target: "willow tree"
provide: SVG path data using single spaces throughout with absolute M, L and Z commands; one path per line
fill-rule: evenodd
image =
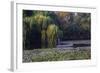
M 50 24 L 47 29 L 47 33 L 46 31 L 47 35 L 48 40 L 47 38 L 48 42 L 48 48 L 52 48 L 56 47 L 57 41 L 58 30 L 58 26 L 54 24 Z
M 50 16 L 48 11 L 46 12 L 40 11 L 36 11 L 34 12 L 33 10 L 33 14 L 31 16 L 27 16 L 23 18 L 23 26 L 24 24 L 23 32 L 25 33 L 24 36 L 24 43 L 26 43 L 27 43 L 27 46 L 28 44 L 29 48 L 33 48 L 29 46 L 33 46 L 35 45 L 33 44 L 38 45 L 36 44 L 38 40 L 40 40 L 39 43 L 41 40 L 41 47 L 39 48 L 42 48 L 55 47 L 56 45 L 57 34 L 58 26 L 54 24 L 53 23 L 53 18 L 50 17 L 52 16 Z M 38 36 L 41 38 L 39 39 L 33 37 L 36 36 L 37 38 L 36 34 L 38 33 Z M 25 48 L 26 48 L 28 47 L 24 44 Z M 27 34 L 29 36 L 27 40 Z
M 40 31 L 41 35 L 41 46 L 42 48 L 46 48 L 47 46 L 47 41 L 48 43 L 47 38 L 47 36 L 46 31 L 49 24 L 52 23 L 52 18 L 51 20 L 50 16 L 43 15 L 42 13 L 38 13 L 40 14 L 36 14 L 34 17 L 34 21 L 36 25 L 38 30 Z
M 30 45 L 28 44 L 30 44 L 29 40 L 29 36 L 28 38 L 31 28 L 31 22 L 32 18 L 28 17 L 23 17 L 23 48 L 25 49 L 29 48 Z

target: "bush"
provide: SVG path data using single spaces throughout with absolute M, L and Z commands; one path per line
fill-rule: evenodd
M 42 54 L 44 55 L 39 54 L 32 57 L 32 61 L 35 62 L 48 61 L 57 61 L 70 60 L 77 60 L 90 59 L 91 58 L 91 54 L 90 50 L 85 50 L 73 51 L 67 52 L 69 51 L 60 52 L 56 51 L 52 51 L 48 50 L 49 52 Z

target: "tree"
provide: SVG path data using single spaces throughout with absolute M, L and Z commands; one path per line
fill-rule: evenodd
M 73 41 L 73 39 L 88 38 L 86 37 L 90 38 L 91 20 L 90 13 L 85 13 L 71 12 L 67 12 L 51 11 L 37 11 L 27 10 L 23 10 L 23 44 L 24 48 L 51 48 L 56 47 L 57 42 L 57 38 L 58 39 L 66 41 L 66 39 L 70 39 L 70 37 Z
M 57 41 L 58 28 L 58 26 L 54 24 L 50 24 L 48 27 L 46 32 L 47 36 L 48 44 L 48 48 L 52 48 L 56 47 Z

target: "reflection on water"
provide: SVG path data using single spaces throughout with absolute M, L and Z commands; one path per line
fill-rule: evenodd
M 70 47 L 74 48 L 79 47 L 87 47 L 91 46 L 90 40 L 77 40 L 75 41 L 62 41 L 55 47 L 58 48 L 66 48 Z

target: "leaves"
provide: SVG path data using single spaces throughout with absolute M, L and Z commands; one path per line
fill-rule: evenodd
M 41 47 L 39 47 L 37 48 L 42 48 L 42 47 L 45 48 L 56 47 L 56 44 L 58 39 L 66 41 L 67 40 L 76 40 L 89 39 L 91 38 L 90 34 L 91 30 L 90 32 L 91 26 L 91 14 L 89 13 L 84 13 L 72 12 L 68 12 L 52 11 L 43 11 L 27 10 L 23 10 L 23 41 L 24 45 L 23 43 L 24 48 L 27 48 L 27 46 L 30 48 L 34 48 L 34 46 L 32 45 L 36 45 L 35 43 Z M 38 41 L 37 43 L 37 39 L 39 39 Z M 32 46 L 33 46 L 33 47 L 29 47 Z

